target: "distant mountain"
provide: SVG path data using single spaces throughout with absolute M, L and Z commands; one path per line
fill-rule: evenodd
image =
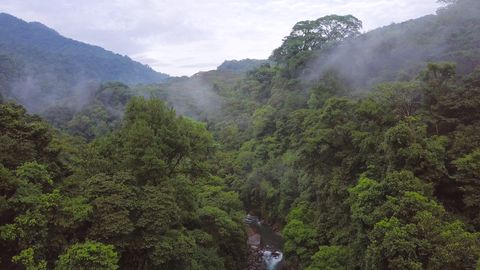
M 127 56 L 123 56 L 106 50 L 100 47 L 91 45 L 63 37 L 54 30 L 38 22 L 27 22 L 5 13 L 0 13 L 0 71 L 0 81 L 3 73 L 8 72 L 15 74 L 15 78 L 8 76 L 10 89 L 1 89 L 0 93 L 18 100 L 34 111 L 42 110 L 42 107 L 49 104 L 53 101 L 72 95 L 72 92 L 80 92 L 87 86 L 93 82 L 119 81 L 127 84 L 154 83 L 160 82 L 169 76 L 155 71 L 147 66 L 132 60 Z
M 244 59 L 242 60 L 229 60 L 225 61 L 219 66 L 217 68 L 218 71 L 229 71 L 233 73 L 239 74 L 247 72 L 255 69 L 259 67 L 264 64 L 269 63 L 269 61 L 267 60 L 247 59 Z
M 192 76 L 172 77 L 159 84 L 135 87 L 133 90 L 137 94 L 145 96 L 152 94 L 166 101 L 168 105 L 174 107 L 177 113 L 199 120 L 211 119 L 219 116 L 227 94 L 225 90 L 234 86 L 246 76 L 249 72 L 254 70 L 265 64 L 271 63 L 267 60 L 244 59 L 240 60 L 226 60 L 214 70 L 198 72 Z

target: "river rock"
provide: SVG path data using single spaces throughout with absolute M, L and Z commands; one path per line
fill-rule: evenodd
M 261 242 L 261 235 L 257 233 L 248 237 L 248 241 L 247 244 L 252 248 L 256 249 L 260 246 Z
M 247 263 L 247 268 L 244 269 L 247 270 L 266 270 L 266 266 L 264 261 L 263 260 L 263 252 L 262 250 L 258 250 L 250 249 L 249 252 Z

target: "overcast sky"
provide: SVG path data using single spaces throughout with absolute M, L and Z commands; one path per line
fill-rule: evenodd
M 75 0 L 0 0 L 0 12 L 5 12 L 29 21 L 39 21 L 56 30 L 63 35 L 81 41 L 97 45 L 118 53 L 127 55 L 136 60 L 149 65 L 158 71 L 174 75 L 191 75 L 199 71 L 214 69 L 226 59 L 239 59 L 248 58 L 265 59 L 270 55 L 271 51 L 280 45 L 283 37 L 288 35 L 293 25 L 298 21 L 312 19 L 331 14 L 351 14 L 364 21 L 364 31 L 395 22 L 400 22 L 435 12 L 438 7 L 435 0 Z

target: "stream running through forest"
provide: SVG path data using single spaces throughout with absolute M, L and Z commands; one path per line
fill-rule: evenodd
M 247 215 L 244 222 L 249 226 L 248 235 L 248 244 L 250 248 L 251 256 L 247 270 L 259 270 L 263 269 L 270 270 L 282 270 L 284 265 L 282 249 L 283 245 L 283 239 L 281 235 L 273 230 L 271 226 L 263 223 L 255 216 Z

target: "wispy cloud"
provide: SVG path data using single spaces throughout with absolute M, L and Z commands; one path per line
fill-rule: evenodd
M 0 10 L 29 21 L 39 21 L 55 29 L 63 35 L 89 43 L 98 45 L 121 54 L 126 54 L 160 71 L 175 75 L 189 75 L 201 70 L 212 69 L 226 59 L 257 58 L 267 58 L 273 49 L 279 46 L 283 37 L 289 34 L 291 28 L 297 21 L 316 18 L 330 14 L 351 14 L 364 21 L 364 28 L 368 30 L 394 22 L 398 22 L 428 14 L 434 13 L 438 5 L 435 0 L 252 0 L 162 0 L 87 0 L 79 1 L 57 0 L 1 0 Z

